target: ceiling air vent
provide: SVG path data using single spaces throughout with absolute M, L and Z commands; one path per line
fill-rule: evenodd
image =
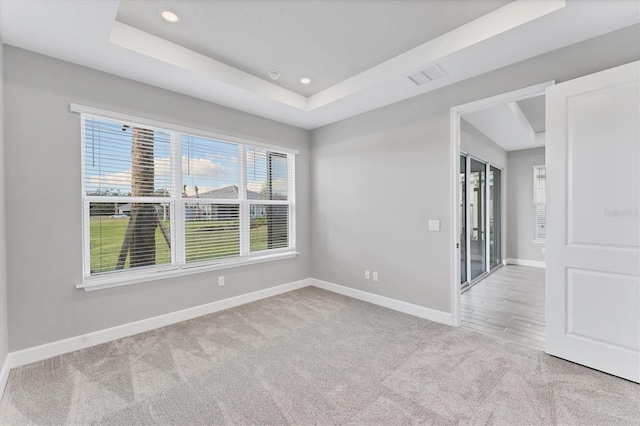
M 436 64 L 429 67 L 412 75 L 408 76 L 411 81 L 417 85 L 421 85 L 440 78 L 444 77 L 448 75 L 440 66 Z

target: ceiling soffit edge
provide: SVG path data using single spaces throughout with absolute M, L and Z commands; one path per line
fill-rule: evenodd
M 324 107 L 365 90 L 397 78 L 404 78 L 430 66 L 435 65 L 437 61 L 471 46 L 475 45 L 562 8 L 566 5 L 566 0 L 550 0 L 545 2 L 515 1 L 369 69 L 309 97 L 304 96 L 274 84 L 204 55 L 115 20 L 108 40 L 112 44 L 177 67 L 188 72 L 232 86 L 304 112 L 312 111 Z M 456 81 L 455 70 L 447 70 L 448 75 L 443 80 L 450 79 L 449 83 Z M 446 82 L 436 85 L 441 88 Z

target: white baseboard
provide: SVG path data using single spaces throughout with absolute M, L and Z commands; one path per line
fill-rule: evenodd
M 340 294 L 387 308 L 411 315 L 452 326 L 453 322 L 452 314 L 428 308 L 386 297 L 336 284 L 312 278 L 310 278 L 311 285 L 325 290 Z
M 309 278 L 289 283 L 246 294 L 233 297 L 142 320 L 46 344 L 14 352 L 8 354 L 2 373 L 8 375 L 9 369 L 39 361 L 73 351 L 82 349 L 155 329 L 256 301 L 305 287 L 310 285 Z
M 8 355 L 2 363 L 2 366 L 0 370 L 0 399 L 1 401 L 6 386 L 9 374 L 10 368 L 8 362 Z
M 49 343 L 9 353 L 6 358 L 0 372 L 0 397 L 2 396 L 8 377 L 10 369 L 47 359 L 56 356 L 159 328 L 238 306 L 309 286 L 313 286 L 411 315 L 452 326 L 452 314 L 382 296 L 312 278 L 308 278 L 258 291 L 221 300 L 150 318 Z
M 541 268 L 545 268 L 546 266 L 546 262 L 544 261 L 538 261 L 522 259 L 508 258 L 506 260 L 506 264 L 535 267 Z

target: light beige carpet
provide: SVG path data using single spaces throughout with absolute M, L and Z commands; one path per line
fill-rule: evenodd
M 387 425 L 402 424 L 603 425 L 640 423 L 640 385 L 548 356 L 542 352 L 467 329 L 445 326 L 313 288 L 307 288 L 275 297 L 12 370 L 0 408 L 0 424 L 157 424 L 170 425 L 193 424 L 328 424 Z

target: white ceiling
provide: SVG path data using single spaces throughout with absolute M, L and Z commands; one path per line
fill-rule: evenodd
M 462 118 L 483 134 L 507 151 L 513 151 L 544 146 L 545 116 L 545 95 L 523 100 L 505 103 L 464 114 Z M 521 105 L 526 105 L 526 114 Z
M 517 101 L 517 103 L 533 130 L 537 133 L 545 132 L 546 127 L 545 124 L 545 96 L 543 95 Z
M 311 129 L 436 89 L 525 59 L 640 22 L 640 2 L 636 0 L 516 0 L 498 8 L 505 1 L 396 1 L 392 0 L 330 1 L 326 0 L 200 1 L 184 0 L 175 2 L 95 0 L 0 0 L 0 36 L 5 43 L 304 128 Z M 418 86 L 406 77 L 435 64 L 447 73 L 444 77 Z M 165 3 L 173 6 L 182 19 L 172 26 L 160 20 L 158 8 Z M 264 72 L 272 67 L 284 74 L 277 85 L 265 79 Z M 299 87 L 296 80 L 304 74 L 314 81 L 307 89 Z
M 426 1 L 370 1 L 365 4 L 361 1 L 222 0 L 212 1 L 156 1 L 121 1 L 116 18 L 120 22 L 177 44 L 268 81 L 268 70 L 278 70 L 282 76 L 275 84 L 305 96 L 310 96 L 486 14 L 506 4 L 512 0 L 480 0 L 468 2 L 444 0 Z M 173 11 L 181 17 L 177 24 L 169 24 L 161 19 L 159 11 L 165 9 Z M 299 80 L 305 76 L 311 78 L 312 83 L 305 87 Z

